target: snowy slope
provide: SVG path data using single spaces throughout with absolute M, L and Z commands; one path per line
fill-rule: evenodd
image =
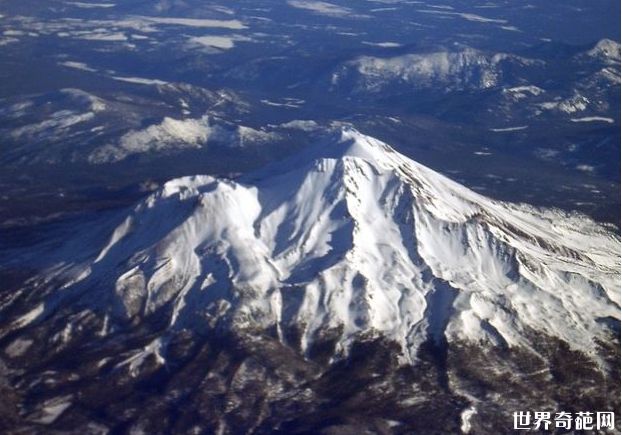
M 607 63 L 615 64 L 619 65 L 621 58 L 621 48 L 619 43 L 615 41 L 608 39 L 602 39 L 590 50 L 587 53 L 587 55 L 597 58 Z
M 421 54 L 408 54 L 387 58 L 363 56 L 344 64 L 332 77 L 332 86 L 342 86 L 352 82 L 355 90 L 365 92 L 380 92 L 392 85 L 406 84 L 415 89 L 441 88 L 445 90 L 484 89 L 495 87 L 503 83 L 507 67 L 512 66 L 525 66 L 537 64 L 538 61 L 504 53 L 490 54 L 469 48 L 458 51 L 443 51 Z
M 88 157 L 89 162 L 96 163 L 116 162 L 136 154 L 166 152 L 187 149 L 195 149 L 206 147 L 208 143 L 221 143 L 231 147 L 243 147 L 249 144 L 259 145 L 276 139 L 278 135 L 244 126 L 230 126 L 207 115 L 197 118 L 177 119 L 165 116 L 160 123 L 153 124 L 143 129 L 130 131 L 121 136 L 117 143 L 104 145 L 93 150 Z
M 309 149 L 305 153 L 236 181 L 200 176 L 173 179 L 134 208 L 94 259 L 64 271 L 65 288 L 49 296 L 44 308 L 13 321 L 14 328 L 42 320 L 57 306 L 85 304 L 105 313 L 104 335 L 126 320 L 136 322 L 158 311 L 166 314 L 170 328 L 204 329 L 219 326 L 245 331 L 276 327 L 281 341 L 288 343 L 286 331 L 294 326 L 301 332 L 299 347 L 304 352 L 314 340 L 328 331 L 339 331 L 339 351 L 347 352 L 350 342 L 363 334 L 382 335 L 399 343 L 407 360 L 414 358 L 419 345 L 426 340 L 459 340 L 529 348 L 533 332 L 564 339 L 572 348 L 588 352 L 596 350 L 595 338 L 605 337 L 607 318 L 619 319 L 619 238 L 585 218 L 490 200 L 405 157 L 379 141 L 347 128 L 331 143 Z M 159 355 L 166 337 L 144 351 Z

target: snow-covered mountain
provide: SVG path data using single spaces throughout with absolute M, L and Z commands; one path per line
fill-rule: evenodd
M 145 153 L 163 153 L 188 149 L 198 149 L 214 143 L 224 144 L 228 147 L 243 147 L 249 144 L 256 145 L 265 144 L 278 138 L 276 133 L 259 130 L 244 126 L 231 126 L 205 115 L 199 118 L 178 119 L 166 117 L 160 122 L 139 130 L 132 130 L 124 134 L 117 143 L 104 145 L 95 149 L 88 157 L 89 162 L 94 163 L 115 162 L 123 160 L 130 156 Z
M 430 345 L 444 362 L 465 349 L 478 353 L 497 348 L 530 364 L 512 369 L 527 371 L 556 364 L 541 343 L 563 343 L 565 352 L 576 353 L 601 368 L 593 373 L 608 373 L 607 357 L 620 317 L 619 237 L 582 216 L 493 201 L 401 155 L 386 144 L 351 129 L 344 129 L 331 141 L 312 147 L 292 158 L 235 180 L 198 176 L 174 179 L 135 206 L 99 247 L 95 230 L 73 236 L 54 251 L 59 261 L 2 301 L 2 343 L 10 361 L 20 362 L 44 351 L 48 359 L 85 345 L 89 374 L 107 370 L 138 379 L 162 367 L 170 372 L 179 349 L 178 336 L 190 335 L 234 334 L 252 342 L 267 334 L 275 337 L 265 349 L 289 349 L 267 351 L 270 362 L 284 351 L 311 360 L 323 348 L 330 368 L 357 356 L 356 343 L 385 340 L 399 364 L 414 367 L 423 362 Z M 479 394 L 459 371 L 448 371 L 439 382 L 469 400 L 455 409 L 471 407 L 467 419 L 476 413 Z M 88 350 L 95 343 L 117 349 L 100 360 Z M 503 371 L 494 357 L 481 360 L 496 367 L 481 370 Z M 31 418 L 40 420 L 50 405 L 42 404 Z M 112 228 L 117 220 L 105 218 L 96 228 Z M 307 371 L 287 376 L 309 380 Z
M 621 58 L 620 49 L 621 51 L 620 43 L 609 39 L 602 39 L 590 50 L 587 53 L 587 55 L 598 59 L 604 62 L 619 66 Z
M 54 92 L 27 95 L 8 101 L 6 107 L 0 108 L 0 135 L 7 145 L 0 155 L 2 164 L 15 165 L 86 163 L 96 164 L 118 162 L 136 154 L 170 155 L 183 150 L 194 150 L 219 142 L 234 147 L 274 137 L 251 128 L 221 121 L 222 114 L 230 110 L 234 112 L 246 110 L 244 101 L 231 92 L 213 91 L 182 84 L 167 83 L 153 86 L 145 95 L 131 97 L 124 92 L 95 94 L 76 88 L 64 88 Z
M 537 65 L 539 61 L 505 53 L 488 53 L 470 48 L 466 48 L 460 51 L 439 51 L 430 53 L 408 54 L 387 58 L 363 56 L 344 64 L 332 77 L 332 86 L 337 87 L 352 87 L 353 91 L 377 93 L 385 91 L 392 86 L 405 85 L 412 90 L 438 88 L 449 91 L 492 88 L 511 80 L 511 69 L 533 65 Z
M 199 327 L 224 321 L 232 328 L 275 328 L 279 331 L 294 326 L 301 329 L 300 347 L 303 352 L 319 333 L 339 327 L 341 350 L 362 333 L 378 333 L 398 342 L 407 356 L 414 357 L 420 342 L 441 336 L 508 346 L 529 346 L 531 330 L 557 337 L 576 349 L 591 350 L 607 328 L 600 319 L 619 316 L 618 239 L 584 218 L 493 201 L 469 190 L 395 152 L 389 146 L 352 130 L 344 130 L 335 144 L 314 148 L 281 168 L 235 181 L 199 176 L 172 180 L 137 206 L 117 228 L 93 261 L 72 269 L 68 288 L 43 304 L 44 308 L 78 298 L 114 319 L 141 319 L 172 304 L 169 320 L 170 327 Z M 22 317 L 15 324 L 25 324 Z

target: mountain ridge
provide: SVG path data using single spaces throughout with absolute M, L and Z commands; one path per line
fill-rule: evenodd
M 234 180 L 203 175 L 172 179 L 131 208 L 95 217 L 92 221 L 61 228 L 59 240 L 13 254 L 12 264 L 48 264 L 40 272 L 0 295 L 0 387 L 6 400 L 0 403 L 0 416 L 10 419 L 19 413 L 22 427 L 99 430 L 102 415 L 106 416 L 105 430 L 143 429 L 152 433 L 198 428 L 228 433 L 289 433 L 299 431 L 377 429 L 382 433 L 505 433 L 515 409 L 616 409 L 619 373 L 619 237 L 586 217 L 491 200 L 397 153 L 384 143 L 348 128 L 291 158 Z
M 167 307 L 169 328 L 275 329 L 284 344 L 289 327 L 300 328 L 299 343 L 289 343 L 306 353 L 316 338 L 328 331 L 340 331 L 335 357 L 346 355 L 352 342 L 367 334 L 384 336 L 400 344 L 405 359 L 413 361 L 422 342 L 458 339 L 504 346 L 530 347 L 530 330 L 544 332 L 569 343 L 570 347 L 594 354 L 598 347 L 591 337 L 606 337 L 608 328 L 601 318 L 617 319 L 619 302 L 616 298 L 616 237 L 588 220 L 490 200 L 397 153 L 386 144 L 347 128 L 327 143 L 321 144 L 278 166 L 233 181 L 200 175 L 172 180 L 135 207 L 92 262 L 74 266 L 56 277 L 65 281 L 63 293 L 53 292 L 48 302 L 14 321 L 12 330 L 20 328 L 75 298 L 89 308 L 105 313 L 101 334 L 109 334 L 115 322 L 137 322 Z M 158 340 L 148 352 L 161 348 Z

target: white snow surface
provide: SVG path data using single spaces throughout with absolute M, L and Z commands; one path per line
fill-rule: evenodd
M 116 4 L 112 3 L 99 3 L 77 2 L 65 2 L 65 4 L 67 4 L 81 8 L 91 9 L 94 8 L 111 8 L 116 6 Z
M 572 118 L 571 121 L 574 122 L 598 122 L 615 123 L 615 120 L 611 118 L 606 117 L 592 116 L 593 117 Z
M 338 348 L 343 351 L 361 333 L 383 335 L 401 344 L 405 358 L 413 358 L 420 343 L 427 339 L 466 340 L 529 348 L 531 331 L 560 338 L 576 349 L 589 352 L 596 349 L 595 338 L 605 338 L 606 326 L 599 319 L 620 317 L 620 238 L 585 217 L 491 200 L 403 156 L 385 144 L 351 129 L 343 129 L 335 140 L 234 181 L 205 176 L 193 176 L 172 180 L 135 207 L 75 284 L 93 280 L 111 291 L 104 296 L 89 298 L 99 304 L 108 303 L 111 317 L 139 318 L 168 305 L 174 308 L 169 320 L 171 328 L 197 328 L 221 322 L 242 330 L 276 326 L 279 333 L 293 323 L 301 329 L 303 351 L 321 332 L 331 328 L 342 328 Z M 159 340 L 149 349 L 127 363 L 136 366 L 148 352 L 161 356 Z M 21 321 L 26 324 L 36 315 L 30 314 Z
M 351 9 L 326 2 L 313 0 L 288 0 L 287 4 L 292 7 L 310 11 L 317 14 L 335 17 L 346 17 L 354 15 Z
M 503 89 L 503 94 L 511 98 L 516 101 L 519 101 L 530 97 L 531 96 L 538 96 L 544 93 L 545 91 L 537 86 L 529 85 L 525 85 L 509 88 Z
M 130 77 L 114 76 L 110 77 L 115 80 L 122 81 L 130 83 L 148 85 L 165 85 L 169 83 L 162 80 L 156 79 L 152 79 L 137 77 Z
M 216 48 L 222 50 L 227 50 L 233 48 L 235 45 L 236 38 L 229 36 L 207 36 L 191 37 L 188 42 L 212 48 Z
M 478 22 L 483 23 L 489 23 L 506 24 L 508 21 L 504 19 L 497 19 L 484 17 L 476 14 L 459 12 L 454 12 L 446 10 L 433 10 L 419 9 L 418 12 L 448 16 L 453 16 L 460 17 L 468 21 Z
M 497 133 L 502 132 L 511 132 L 524 130 L 528 128 L 528 126 L 516 126 L 516 127 L 497 128 L 493 128 L 489 130 Z
M 82 62 L 70 61 L 66 61 L 58 63 L 63 66 L 67 67 L 81 70 L 89 72 L 96 72 L 97 70 L 90 67 L 86 64 Z
M 53 398 L 46 401 L 41 409 L 37 412 L 32 420 L 41 424 L 48 424 L 52 423 L 60 417 L 64 411 L 72 405 L 73 396 L 70 395 Z
M 476 413 L 477 412 L 475 407 L 471 406 L 461 413 L 461 432 L 465 434 L 468 434 L 471 430 L 471 424 L 470 420 Z
M 135 17 L 135 19 L 147 22 L 163 25 L 183 26 L 201 28 L 222 28 L 236 30 L 246 29 L 248 27 L 238 20 L 228 20 L 206 19 L 183 18 L 171 17 L 139 16 Z
M 609 63 L 619 65 L 621 60 L 621 48 L 620 43 L 609 39 L 601 39 L 587 54 L 590 56 L 599 58 Z
M 572 114 L 585 111 L 589 107 L 590 103 L 589 99 L 586 97 L 577 93 L 573 96 L 560 101 L 555 101 L 542 103 L 538 106 L 545 110 L 553 110 L 561 112 L 568 114 Z
M 117 143 L 105 145 L 97 148 L 89 156 L 89 162 L 94 163 L 99 163 L 120 161 L 132 155 L 149 152 L 183 149 L 200 148 L 206 145 L 208 141 L 225 143 L 232 147 L 241 147 L 267 141 L 275 137 L 273 133 L 257 130 L 244 126 L 238 126 L 229 129 L 215 123 L 209 116 L 205 115 L 200 118 L 194 118 L 178 119 L 165 116 L 160 123 L 154 124 L 140 130 L 132 130 L 123 135 Z
M 429 53 L 409 54 L 386 58 L 382 57 L 362 56 L 346 64 L 344 68 L 336 73 L 333 77 L 333 84 L 337 84 L 351 75 L 354 70 L 357 74 L 356 79 L 359 87 L 367 91 L 377 92 L 382 90 L 392 83 L 409 83 L 419 88 L 423 88 L 435 86 L 443 86 L 449 89 L 475 88 L 482 89 L 490 88 L 498 85 L 501 79 L 502 74 L 500 66 L 505 62 L 514 62 L 522 64 L 531 64 L 533 60 L 503 53 L 489 54 L 470 48 L 459 51 L 441 51 Z

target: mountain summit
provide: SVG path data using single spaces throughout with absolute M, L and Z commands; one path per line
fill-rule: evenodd
M 429 348 L 442 366 L 453 346 L 523 353 L 522 360 L 548 361 L 541 343 L 550 342 L 587 357 L 605 371 L 607 344 L 619 323 L 619 238 L 586 218 L 491 200 L 401 155 L 386 144 L 351 129 L 345 129 L 332 139 L 285 161 L 235 180 L 196 176 L 172 180 L 132 209 L 97 251 L 54 266 L 13 296 L 3 330 L 12 331 L 12 351 L 17 359 L 42 346 L 53 353 L 69 347 L 73 341 L 90 340 L 112 343 L 119 352 L 112 366 L 135 377 L 159 367 L 170 367 L 179 334 L 235 334 L 249 340 L 267 333 L 282 348 L 311 361 L 322 348 L 328 365 L 349 359 L 356 343 L 382 339 L 396 347 L 391 351 L 400 364 L 416 366 Z M 448 388 L 452 378 L 446 373 L 441 384 Z M 73 246 L 90 244 L 78 236 Z
M 319 145 L 286 162 L 235 181 L 203 176 L 188 177 L 170 181 L 132 210 L 91 263 L 81 269 L 63 296 L 54 296 L 53 305 L 75 297 L 115 320 L 139 320 L 167 307 L 170 328 L 205 328 L 224 323 L 233 328 L 275 328 L 283 342 L 297 346 L 304 352 L 317 335 L 329 330 L 339 330 L 339 351 L 346 351 L 349 342 L 362 334 L 380 334 L 399 343 L 408 358 L 414 358 L 419 344 L 428 339 L 461 339 L 507 346 L 530 346 L 530 333 L 539 332 L 557 337 L 577 349 L 594 349 L 594 339 L 608 330 L 606 318 L 619 318 L 617 239 L 585 219 L 490 200 L 401 155 L 386 144 L 347 128 L 331 143 Z M 299 334 L 298 343 L 289 343 L 285 331 L 294 328 Z

